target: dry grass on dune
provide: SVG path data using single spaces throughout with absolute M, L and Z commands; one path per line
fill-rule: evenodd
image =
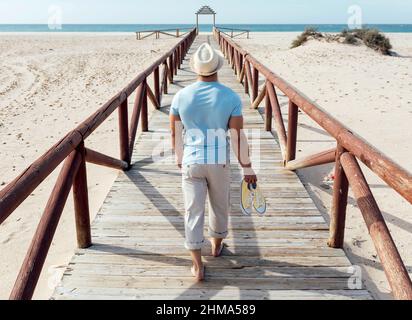
M 372 49 L 385 55 L 390 55 L 392 47 L 389 39 L 377 29 L 370 29 L 366 28 L 349 30 L 350 29 L 344 29 L 341 33 L 337 34 L 324 34 L 320 32 L 314 27 L 309 27 L 311 28 L 306 28 L 304 32 L 297 37 L 292 43 L 291 48 L 293 49 L 301 46 L 310 40 L 323 40 L 327 42 L 335 42 L 347 44 L 352 45 L 358 45 L 362 43 L 366 46 Z

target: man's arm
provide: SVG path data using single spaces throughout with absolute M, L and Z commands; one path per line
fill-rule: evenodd
M 229 122 L 230 134 L 231 135 L 232 147 L 237 158 L 244 172 L 245 180 L 248 183 L 257 183 L 257 177 L 252 167 L 252 163 L 250 159 L 250 150 L 246 135 L 243 130 L 244 126 L 244 120 L 242 115 L 238 117 L 232 117 Z
M 170 116 L 170 124 L 171 134 L 172 148 L 176 157 L 176 161 L 180 169 L 182 167 L 182 163 L 184 150 L 183 143 L 183 125 L 179 116 L 171 115 Z

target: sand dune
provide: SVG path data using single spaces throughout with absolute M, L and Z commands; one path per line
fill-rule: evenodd
M 79 123 L 85 119 L 125 86 L 137 75 L 173 46 L 178 41 L 170 37 L 158 41 L 151 39 L 136 41 L 133 35 L 83 34 L 45 35 L 33 34 L 29 35 L 0 35 L 0 152 L 2 160 L 0 164 L 0 189 L 19 174 L 36 159 Z M 0 250 L 2 257 L 0 263 L 0 299 L 7 298 L 18 272 L 55 180 L 58 169 L 54 174 L 42 184 L 6 222 L 0 226 Z M 76 245 L 72 199 L 70 196 L 50 252 L 35 298 L 48 298 L 55 280 L 71 256 Z M 91 212 L 96 214 L 116 176 L 116 171 L 89 166 L 88 172 Z M 86 141 L 89 147 L 117 157 L 119 153 L 117 119 L 116 113 Z
M 295 33 L 252 34 L 252 39 L 236 41 L 276 73 L 284 78 L 350 128 L 411 172 L 412 170 L 412 150 L 410 146 L 412 139 L 412 34 L 389 34 L 397 57 L 383 56 L 364 46 L 353 46 L 335 43 L 311 41 L 303 46 L 292 50 L 289 49 L 291 42 L 298 35 Z M 347 223 L 346 248 L 354 262 L 362 266 L 368 289 L 372 290 L 378 298 L 389 298 L 389 288 L 362 218 L 353 198 L 350 198 Z M 409 204 L 365 168 L 366 175 L 406 264 L 412 275 L 412 218 Z M 299 131 L 298 156 L 309 155 L 335 146 L 335 142 L 316 124 L 301 113 Z M 331 180 L 327 177 L 334 171 L 331 164 L 314 169 L 301 170 L 299 174 L 312 190 L 320 208 L 326 213 L 330 210 L 331 198 Z M 287 100 L 283 99 L 283 112 L 287 116 Z

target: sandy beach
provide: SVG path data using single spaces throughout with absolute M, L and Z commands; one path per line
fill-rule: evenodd
M 133 34 L 88 34 L 0 34 L 0 152 L 2 159 L 0 166 L 0 184 L 2 188 L 78 124 L 84 120 L 125 86 L 137 75 L 176 44 L 178 40 L 174 38 L 165 38 L 161 40 L 149 39 L 138 42 Z M 54 183 L 59 170 L 55 171 L 0 227 L 0 299 L 7 299 L 11 290 Z M 34 298 L 39 299 L 46 299 L 50 297 L 53 287 L 59 279 L 76 246 L 72 197 L 70 196 L 55 237 Z M 93 166 L 89 166 L 88 173 L 91 214 L 96 214 L 117 175 L 117 171 Z M 117 112 L 97 130 L 87 141 L 88 147 L 115 157 L 119 156 Z
M 126 85 L 130 80 L 177 42 L 175 38 L 165 38 L 160 41 L 152 39 L 137 42 L 133 34 L 64 34 L 60 35 L 40 34 L 2 34 L 0 39 L 0 152 L 2 159 L 0 166 L 0 188 L 7 184 L 69 131 L 86 118 Z M 397 57 L 383 56 L 365 47 L 312 41 L 302 47 L 290 51 L 289 46 L 298 33 L 251 33 L 251 39 L 236 39 L 239 44 L 362 137 L 407 169 L 412 172 L 411 152 L 412 131 L 410 127 L 412 119 L 412 34 L 389 34 Z M 8 297 L 59 170 L 55 171 L 0 228 L 0 300 Z M 352 261 L 362 267 L 367 288 L 378 298 L 391 298 L 387 282 L 360 213 L 352 197 L 349 201 L 346 240 L 346 250 Z M 412 276 L 412 218 L 409 204 L 365 168 L 365 173 L 405 262 Z M 70 197 L 63 215 L 34 298 L 47 300 L 76 247 L 72 198 Z M 332 188 L 329 176 L 333 171 L 333 164 L 299 171 L 299 175 L 308 187 L 326 218 L 330 209 Z M 305 115 L 300 114 L 298 157 L 309 155 L 335 146 L 335 142 L 318 126 Z M 96 214 L 116 177 L 117 171 L 89 165 L 88 173 L 91 213 Z M 117 118 L 116 113 L 89 138 L 87 146 L 118 158 L 119 152 Z M 287 102 L 282 98 L 285 120 L 287 116 Z
M 272 70 L 281 76 L 362 137 L 408 170 L 412 171 L 410 142 L 412 138 L 411 124 L 412 120 L 412 34 L 388 34 L 397 56 L 383 56 L 363 46 L 353 46 L 335 43 L 326 43 L 313 41 L 290 51 L 289 46 L 299 33 L 253 33 L 250 39 L 236 39 L 238 43 Z M 349 203 L 346 236 L 346 250 L 352 262 L 361 266 L 366 285 L 376 298 L 391 298 L 389 287 L 360 212 L 357 208 L 354 200 L 351 196 Z M 409 203 L 388 187 L 364 166 L 364 172 L 383 213 L 405 263 L 412 275 L 412 219 Z M 328 177 L 333 171 L 333 164 L 320 167 L 300 170 L 299 174 L 310 190 L 319 207 L 327 218 L 331 205 L 332 183 Z M 300 114 L 298 157 L 308 155 L 334 147 L 336 143 L 320 127 L 303 114 Z M 287 119 L 287 101 L 283 97 L 282 102 L 285 119 Z

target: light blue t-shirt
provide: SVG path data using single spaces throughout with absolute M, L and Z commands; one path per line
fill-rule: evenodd
M 229 163 L 230 157 L 230 145 L 228 136 L 229 124 L 229 120 L 233 117 L 238 117 L 242 116 L 242 103 L 240 97 L 231 89 L 218 82 L 203 82 L 199 81 L 183 89 L 176 94 L 173 100 L 170 113 L 176 116 L 180 116 L 184 127 L 184 152 L 183 165 L 204 164 L 225 164 Z

